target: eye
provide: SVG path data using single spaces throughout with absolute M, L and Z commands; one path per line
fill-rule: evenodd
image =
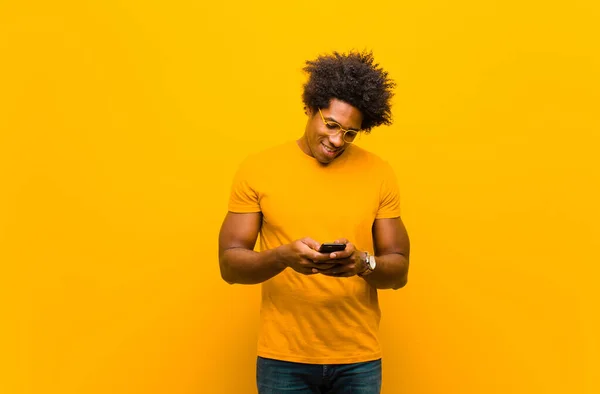
M 358 134 L 358 132 L 352 131 L 347 131 L 345 139 L 346 138 L 350 140 L 353 140 Z
M 331 130 L 340 130 L 341 128 L 341 126 L 339 124 L 330 122 L 327 122 L 326 125 L 327 128 Z

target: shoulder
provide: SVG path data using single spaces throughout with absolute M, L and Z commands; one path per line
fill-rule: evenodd
M 273 166 L 289 158 L 292 151 L 292 142 L 287 142 L 265 148 L 259 151 L 249 153 L 240 163 L 238 171 L 251 177 L 260 177 L 264 172 L 271 173 L 273 170 Z
M 254 163 L 265 162 L 269 162 L 280 158 L 285 157 L 290 154 L 294 146 L 295 142 L 290 141 L 282 143 L 272 146 L 267 147 L 259 151 L 251 153 L 247 157 L 245 161 Z
M 350 161 L 352 161 L 354 165 L 357 165 L 368 169 L 369 171 L 386 172 L 392 171 L 391 166 L 388 161 L 381 157 L 375 153 L 368 150 L 357 145 L 353 145 L 347 149 L 349 149 L 350 157 Z
M 259 152 L 254 155 L 256 160 L 265 161 L 276 160 L 287 157 L 296 149 L 298 149 L 295 141 L 288 141 L 272 146 L 268 147 Z

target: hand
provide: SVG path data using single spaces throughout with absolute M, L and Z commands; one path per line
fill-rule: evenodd
M 365 267 L 363 259 L 364 257 L 364 252 L 358 251 L 353 244 L 346 239 L 342 238 L 333 242 L 336 243 L 346 244 L 345 250 L 329 254 L 329 258 L 337 263 L 335 266 L 325 269 L 319 269 L 319 273 L 329 276 L 340 277 L 351 277 L 363 271 Z
M 297 272 L 306 275 L 312 275 L 320 272 L 320 269 L 331 269 L 338 265 L 337 263 L 329 263 L 325 261 L 330 260 L 330 254 L 326 254 L 318 252 L 320 246 L 319 242 L 307 237 L 277 248 L 278 254 L 278 259 L 283 262 L 286 266 L 291 268 Z

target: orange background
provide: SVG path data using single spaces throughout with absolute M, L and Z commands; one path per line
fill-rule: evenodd
M 229 286 L 219 278 L 216 237 L 225 212 L 232 174 L 246 154 L 301 135 L 305 122 L 300 99 L 303 61 L 332 50 L 373 49 L 378 60 L 398 83 L 393 126 L 376 129 L 359 143 L 390 161 L 396 169 L 401 187 L 403 216 L 413 244 L 409 285 L 400 291 L 382 291 L 384 368 L 383 394 L 592 393 L 600 392 L 598 263 L 600 87 L 599 8 L 597 1 L 511 1 L 331 2 L 305 1 L 246 3 L 183 1 L 0 1 L 0 393 L 112 393 L 253 393 L 259 286 Z

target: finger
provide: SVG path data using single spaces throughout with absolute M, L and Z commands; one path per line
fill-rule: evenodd
M 344 266 L 340 268 L 338 267 L 328 270 L 325 272 L 320 272 L 322 273 L 329 276 L 340 277 L 345 277 L 354 276 L 355 274 L 355 267 L 353 263 L 352 265 Z
M 343 250 L 344 251 L 333 252 L 329 254 L 329 258 L 332 259 L 345 259 L 349 257 L 353 254 L 353 251 Z
M 336 262 L 326 261 L 320 261 L 315 263 L 316 268 L 321 271 L 322 271 L 330 269 L 340 265 Z
M 307 250 L 305 255 L 307 259 L 311 260 L 316 263 L 323 261 L 326 261 L 331 259 L 330 254 L 325 253 L 321 253 L 313 250 Z
M 354 268 L 354 264 L 347 264 L 349 265 L 345 265 L 333 267 L 329 269 L 324 270 L 320 270 L 320 273 L 328 275 L 337 275 L 339 274 L 353 272 Z
M 340 273 L 336 273 L 338 274 L 330 273 L 321 273 L 324 275 L 332 277 L 350 277 L 356 275 L 352 272 L 344 272 Z
M 341 240 L 345 241 L 346 248 L 342 251 L 337 252 L 333 252 L 330 254 L 330 258 L 335 259 L 341 259 L 350 257 L 354 252 L 356 249 L 353 244 L 344 239 Z
M 353 259 L 349 258 L 334 258 L 336 259 L 331 259 L 327 261 L 334 261 L 337 267 L 342 267 L 347 266 L 356 262 Z
M 306 275 L 313 275 L 318 273 L 318 271 L 316 268 L 308 267 L 301 267 L 301 268 L 297 270 L 300 273 Z
M 356 251 L 356 248 L 354 244 L 350 242 L 347 242 L 346 245 L 345 252 L 349 252 L 354 253 L 352 252 Z
M 345 250 L 331 253 L 329 256 L 332 259 L 346 259 L 351 257 L 356 251 L 356 250 L 352 244 L 346 244 L 348 245 Z
M 301 240 L 302 244 L 303 243 L 313 250 L 318 251 L 320 247 L 320 243 L 313 239 L 309 237 L 306 237 Z
M 319 265 L 322 264 L 320 261 L 314 261 L 313 259 L 309 258 L 303 258 L 301 263 L 302 267 L 309 270 L 314 268 L 318 269 L 323 268 Z
M 339 244 L 347 244 L 349 241 L 345 238 L 341 238 L 336 240 L 335 239 L 334 243 Z

